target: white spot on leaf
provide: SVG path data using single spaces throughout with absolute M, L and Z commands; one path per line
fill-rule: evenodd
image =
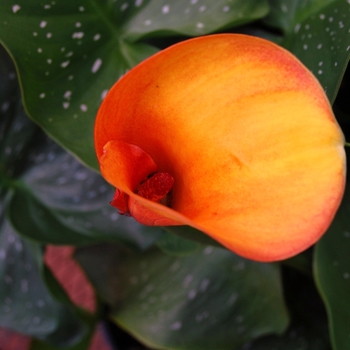
M 162 13 L 165 14 L 169 13 L 170 9 L 170 6 L 168 5 L 164 5 L 162 8 Z
M 184 280 L 183 282 L 183 286 L 186 288 L 189 286 L 193 279 L 193 276 L 191 275 L 187 275 Z
M 69 65 L 70 61 L 68 60 L 66 61 L 61 63 L 61 67 L 64 68 L 65 68 Z
M 74 34 L 73 32 L 72 38 L 75 39 L 79 39 L 83 38 L 84 34 L 83 32 L 75 32 Z
M 188 294 L 188 299 L 191 300 L 192 300 L 196 297 L 197 293 L 195 290 L 191 290 Z
M 235 303 L 238 297 L 238 294 L 236 293 L 232 293 L 228 300 L 227 304 L 232 305 Z
M 21 7 L 20 6 L 16 4 L 17 5 L 13 5 L 12 8 L 13 13 L 15 13 L 19 11 Z
M 123 3 L 120 9 L 122 10 L 120 11 L 125 11 L 128 7 L 129 6 L 128 3 Z
M 299 29 L 300 29 L 301 25 L 302 24 L 298 23 L 295 25 L 294 32 L 297 33 L 298 33 Z
M 96 59 L 93 65 L 91 71 L 93 72 L 91 73 L 96 73 L 98 71 L 102 64 L 102 60 L 99 58 L 97 59 Z
M 10 107 L 10 103 L 7 101 L 5 101 L 1 106 L 1 108 L 2 112 L 6 112 L 9 108 Z M 1 259 L 1 255 L 0 257 Z
M 210 283 L 210 280 L 208 279 L 203 279 L 200 285 L 199 289 L 201 292 L 205 292 Z
M 178 330 L 182 328 L 182 323 L 179 321 L 176 322 L 170 325 L 170 329 L 173 330 Z
M 66 91 L 63 96 L 64 98 L 69 99 L 71 97 L 72 93 L 71 91 Z
M 208 255 L 212 253 L 214 249 L 212 246 L 207 246 L 204 250 L 204 252 L 203 250 L 204 255 Z
M 107 88 L 106 90 L 103 90 L 101 94 L 101 99 L 103 100 L 107 94 L 108 92 Z

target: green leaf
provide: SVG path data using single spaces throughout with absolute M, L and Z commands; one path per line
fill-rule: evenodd
M 39 340 L 35 339 L 31 342 L 30 347 L 28 350 L 62 350 L 62 347 L 55 346 Z M 89 347 L 91 339 L 92 334 L 88 334 L 82 341 L 77 344 L 73 346 L 65 347 L 64 350 L 85 350 L 89 349 Z
M 0 326 L 11 329 L 18 332 L 36 337 L 60 345 L 72 345 L 79 341 L 87 330 L 86 324 L 79 319 L 72 308 L 61 304 L 54 299 L 49 292 L 43 282 L 37 261 L 42 259 L 41 249 L 37 245 L 29 243 L 18 236 L 4 216 L 2 214 L 0 226 L 0 280 L 4 282 L 0 284 Z
M 68 345 L 64 346 L 64 350 L 85 350 L 89 349 L 90 344 L 96 328 L 96 318 L 91 317 L 86 319 L 89 326 L 89 330 L 84 337 L 82 337 L 80 341 L 73 345 Z M 60 342 L 50 343 L 37 339 L 32 339 L 29 350 L 63 350 L 59 343 Z M 69 327 L 65 327 L 68 332 L 70 331 Z
M 159 49 L 141 42 L 135 42 L 136 38 L 148 36 L 181 34 L 188 35 L 200 35 L 223 28 L 248 22 L 264 16 L 268 10 L 267 2 L 263 0 L 229 1 L 231 0 L 205 1 L 174 2 L 170 4 L 153 0 L 98 1 L 83 0 L 78 3 L 71 1 L 60 1 L 44 3 L 40 0 L 23 1 L 11 0 L 3 0 L 0 4 L 0 40 L 9 51 L 14 59 L 19 73 L 25 105 L 29 115 L 55 140 L 91 167 L 98 168 L 93 146 L 93 124 L 98 107 L 110 87 L 129 69 Z
M 131 218 L 120 216 L 117 212 L 109 203 L 113 197 L 113 190 L 99 175 L 84 167 L 70 155 L 46 137 L 39 149 L 29 155 L 31 162 L 31 167 L 24 172 L 16 185 L 14 193 L 9 204 L 9 216 L 12 223 L 19 232 L 40 242 L 58 244 L 84 244 L 106 240 L 123 242 L 127 245 L 143 249 L 153 243 L 162 233 L 160 228 L 153 229 L 140 225 Z
M 328 231 L 320 241 L 316 244 L 315 267 L 315 279 L 319 290 L 324 300 L 328 312 L 333 350 L 339 350 L 348 349 L 350 342 L 350 306 L 349 302 L 350 288 L 350 224 L 349 220 L 350 214 L 350 188 L 348 186 L 340 208 L 331 226 Z
M 208 246 L 187 257 L 177 257 L 166 255 L 155 248 L 139 255 L 116 246 L 108 245 L 79 248 L 75 256 L 85 270 L 101 298 L 111 305 L 113 319 L 123 328 L 152 348 L 173 349 L 207 349 L 234 350 L 243 344 L 262 335 L 284 332 L 289 319 L 283 302 L 280 280 L 279 267 L 275 264 L 261 264 L 243 259 L 225 250 Z
M 319 11 L 323 8 L 337 0 L 298 0 L 294 1 L 284 0 L 269 0 L 271 10 L 268 15 L 264 18 L 263 22 L 269 25 L 281 29 L 286 35 L 290 34 L 294 31 L 296 23 L 301 22 L 307 19 L 315 13 Z
M 273 335 L 261 338 L 249 344 L 240 350 L 299 350 L 331 350 L 328 328 L 328 321 L 326 311 L 317 290 L 311 275 L 309 275 L 289 267 L 283 267 L 283 279 L 284 293 L 287 306 L 290 311 L 291 323 L 287 331 L 281 335 Z
M 52 296 L 51 291 L 43 281 L 42 251 L 41 246 L 27 241 L 19 237 L 8 219 L 8 204 L 13 196 L 17 182 L 25 170 L 32 165 L 28 158 L 30 153 L 35 149 L 35 142 L 42 140 L 42 134 L 36 126 L 27 119 L 19 102 L 20 95 L 16 78 L 11 62 L 0 46 L 0 167 L 0 280 L 4 282 L 0 284 L 0 326 L 7 328 L 61 345 L 73 345 L 82 338 L 87 330 L 86 318 L 77 314 L 75 309 L 69 302 L 65 305 L 60 303 Z M 26 218 L 19 216 L 17 211 L 17 218 L 22 220 Z
M 168 227 L 164 227 L 164 230 L 169 233 L 176 235 L 181 238 L 202 244 L 207 245 L 211 245 L 216 247 L 223 248 L 223 246 L 218 242 L 213 239 L 209 236 L 202 232 L 192 227 L 188 226 L 166 226 Z
M 200 248 L 200 244 L 190 240 L 182 238 L 173 234 L 169 232 L 164 232 L 164 234 L 157 240 L 156 244 L 164 253 L 177 256 L 186 256 L 194 253 Z M 167 228 L 164 229 L 167 230 Z
M 116 210 L 108 204 L 113 197 L 113 189 L 103 180 L 101 176 L 83 166 L 73 157 L 52 141 L 36 126 L 27 118 L 19 101 L 19 90 L 12 65 L 4 51 L 0 47 L 0 83 L 0 104 L 1 108 L 0 113 L 0 186 L 4 191 L 8 191 L 7 215 L 15 229 L 24 236 L 43 243 L 64 244 L 71 244 L 78 245 L 109 240 L 116 242 L 122 242 L 131 247 L 144 249 L 153 243 L 163 233 L 160 228 L 153 229 L 138 224 L 131 218 L 119 216 Z
M 350 3 L 345 0 L 299 0 L 291 3 L 289 0 L 271 0 L 272 11 L 266 21 L 266 23 L 281 28 L 285 33 L 285 39 L 280 43 L 297 56 L 313 73 L 320 82 L 326 92 L 329 99 L 333 103 L 338 91 L 350 57 Z
M 172 2 L 151 0 L 146 2 L 142 10 L 131 17 L 127 23 L 123 27 L 125 38 L 132 41 L 137 40 L 143 37 L 165 36 L 174 34 L 181 34 L 187 36 L 193 36 L 204 35 L 231 27 L 237 26 L 265 16 L 270 11 L 266 0 L 260 1 L 253 0 L 243 1 L 238 1 L 218 0 L 214 1 L 206 0 L 178 1 Z

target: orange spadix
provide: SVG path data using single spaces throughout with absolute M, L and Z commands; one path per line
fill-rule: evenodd
M 102 104 L 97 116 L 95 127 L 95 146 L 102 174 L 117 190 L 112 203 L 122 213 L 133 216 L 137 221 L 146 225 L 189 225 L 204 232 L 232 251 L 247 258 L 259 261 L 275 261 L 290 257 L 313 245 L 328 228 L 340 203 L 345 184 L 345 159 L 342 133 L 333 115 L 331 107 L 321 86 L 311 73 L 289 52 L 264 39 L 239 34 L 218 34 L 184 41 L 168 48 L 149 58 L 131 70 L 112 87 Z

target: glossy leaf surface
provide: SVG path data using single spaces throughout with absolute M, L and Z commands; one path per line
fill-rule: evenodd
M 1 187 L 4 193 L 8 192 L 9 196 L 6 203 L 7 216 L 16 230 L 25 236 L 43 243 L 66 244 L 85 244 L 104 240 L 121 241 L 130 246 L 143 249 L 153 243 L 162 233 L 161 229 L 151 232 L 149 228 L 143 227 L 130 218 L 119 216 L 109 203 L 113 196 L 113 190 L 99 175 L 83 166 L 73 157 L 46 136 L 27 118 L 19 101 L 19 92 L 15 77 L 15 73 L 7 56 L 2 49 L 1 53 L 2 71 L 0 105 L 2 106 L 0 124 L 1 137 L 0 146 L 0 177 Z
M 159 49 L 141 42 L 135 42 L 136 38 L 155 35 L 159 36 L 179 34 L 188 35 L 200 35 L 225 27 L 245 23 L 264 16 L 269 9 L 265 0 L 235 1 L 221 0 L 214 3 L 208 0 L 179 2 L 172 5 L 149 0 L 130 0 L 122 2 L 84 0 L 79 2 L 66 1 L 52 2 L 46 4 L 38 0 L 27 2 L 11 0 L 3 0 L 0 5 L 0 41 L 7 47 L 15 61 L 19 73 L 24 96 L 24 103 L 30 116 L 39 124 L 57 141 L 76 155 L 91 167 L 97 167 L 92 141 L 93 125 L 98 106 L 113 83 L 130 68 Z
M 34 244 L 29 243 L 18 236 L 4 216 L 1 216 L 0 237 L 0 279 L 3 281 L 0 285 L 0 326 L 14 330 L 18 332 L 30 335 L 63 346 L 71 345 L 80 340 L 87 330 L 86 325 L 74 314 L 74 310 L 61 304 L 54 299 L 46 287 L 43 281 L 41 272 L 37 262 L 41 260 L 42 256 L 40 247 Z M 67 333 L 67 326 L 69 330 Z
M 0 202 L 0 281 L 0 326 L 33 336 L 61 346 L 73 345 L 81 339 L 87 331 L 88 327 L 84 320 L 77 314 L 76 309 L 66 300 L 62 304 L 52 295 L 52 291 L 47 278 L 52 280 L 52 276 L 43 264 L 42 247 L 36 243 L 31 243 L 19 236 L 9 219 L 8 205 L 13 196 L 18 179 L 28 166 L 28 153 L 32 150 L 38 135 L 38 128 L 27 119 L 19 102 L 19 92 L 11 62 L 0 47 L 0 107 Z M 58 294 L 64 295 L 60 287 L 56 288 Z M 17 217 L 22 221 L 26 219 L 16 212 Z
M 348 1 L 344 0 L 300 0 L 291 2 L 288 0 L 270 0 L 272 10 L 265 22 L 273 26 L 279 27 L 284 33 L 284 37 L 280 43 L 292 52 L 313 72 L 324 88 L 331 102 L 334 102 L 337 93 L 350 58 L 350 5 Z
M 113 308 L 112 317 L 118 324 L 152 348 L 173 349 L 236 349 L 246 342 L 262 335 L 281 332 L 287 327 L 288 319 L 282 297 L 278 265 L 256 263 L 240 258 L 226 250 L 205 246 L 196 253 L 186 257 L 177 257 L 165 255 L 155 248 L 141 254 L 135 254 L 112 245 L 78 249 L 76 256 L 103 299 Z
M 333 350 L 340 350 L 345 349 L 349 346 L 350 332 L 350 307 L 349 303 L 350 287 L 350 224 L 349 220 L 350 214 L 350 190 L 348 186 L 341 206 L 334 221 L 329 230 L 316 246 L 315 267 L 315 279 L 328 311 L 330 326 L 330 330 L 333 346 Z
M 200 247 L 202 245 L 198 243 L 191 240 L 185 239 L 171 233 L 166 229 L 167 230 L 162 236 L 162 237 L 157 240 L 156 244 L 164 253 L 177 256 L 185 256 L 190 255 L 197 251 Z

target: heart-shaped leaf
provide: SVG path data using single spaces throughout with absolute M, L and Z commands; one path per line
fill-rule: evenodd
M 268 11 L 267 1 L 257 0 L 235 1 L 219 0 L 214 3 L 207 0 L 169 3 L 152 0 L 126 0 L 122 3 L 112 1 L 82 0 L 78 4 L 73 1 L 55 1 L 44 3 L 40 0 L 25 1 L 21 0 L 5 0 L 0 3 L 0 40 L 10 52 L 16 63 L 21 82 L 25 106 L 30 116 L 49 134 L 57 141 L 76 155 L 91 167 L 98 168 L 93 147 L 93 124 L 98 106 L 110 87 L 131 67 L 157 51 L 157 48 L 141 42 L 134 42 L 138 38 L 147 36 L 180 34 L 189 35 L 199 35 L 230 26 L 244 23 L 263 17 Z
M 243 259 L 225 250 L 208 246 L 201 249 L 197 253 L 184 257 L 177 257 L 165 255 L 156 248 L 141 254 L 136 254 L 114 245 L 79 248 L 76 254 L 77 259 L 83 267 L 102 299 L 113 308 L 112 314 L 114 321 L 152 348 L 173 349 L 228 349 L 233 350 L 245 343 L 262 335 L 281 332 L 287 327 L 288 319 L 283 301 L 280 282 L 279 267 L 275 264 L 261 264 Z

